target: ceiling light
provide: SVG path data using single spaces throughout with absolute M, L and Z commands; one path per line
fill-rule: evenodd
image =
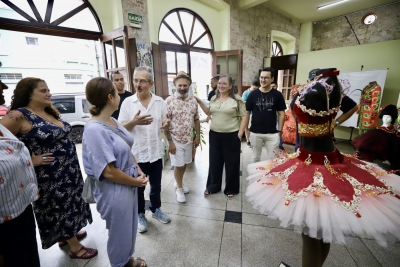
M 372 24 L 377 18 L 377 15 L 376 14 L 371 12 L 372 13 L 368 13 L 363 16 L 362 21 L 363 24 L 368 25 Z
M 341 0 L 336 2 L 335 2 L 321 6 L 320 6 L 316 9 L 322 9 L 330 7 L 347 1 L 349 0 Z

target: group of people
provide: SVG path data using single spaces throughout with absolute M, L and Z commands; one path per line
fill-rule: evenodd
M 135 68 L 133 75 L 135 94 L 125 91 L 124 75 L 117 72 L 111 74 L 111 80 L 99 77 L 90 80 L 86 86 L 86 98 L 93 105 L 89 110 L 92 117 L 85 127 L 82 144 L 83 166 L 88 179 L 94 179 L 95 185 L 93 192 L 97 208 L 109 231 L 107 251 L 111 266 L 148 266 L 142 258 L 133 257 L 137 232 L 144 233 L 148 231 L 144 193 L 146 185 L 150 183 L 150 210 L 154 219 L 166 224 L 172 221 L 161 209 L 161 181 L 163 165 L 162 133 L 164 132 L 174 171 L 176 200 L 183 204 L 190 189 L 183 182 L 187 164 L 192 163 L 192 150 L 200 144 L 199 106 L 211 121 L 209 137 L 209 169 L 204 195 L 216 194 L 222 190 L 229 200 L 240 191 L 240 168 L 241 138 L 247 130 L 247 142 L 251 142 L 253 164 L 248 165 L 249 185 L 245 194 L 260 212 L 279 218 L 284 226 L 293 224 L 303 239 L 303 266 L 322 266 L 329 252 L 329 243 L 333 241 L 344 242 L 344 235 L 350 234 L 374 236 L 382 244 L 386 243 L 385 232 L 398 237 L 399 223 L 388 223 L 399 216 L 394 206 L 398 203 L 388 200 L 399 193 L 400 184 L 392 175 L 347 155 L 343 155 L 335 148 L 332 137 L 333 128 L 342 121 L 334 118 L 344 100 L 335 69 L 311 71 L 308 84 L 294 97 L 292 108 L 297 122 L 299 148 L 293 155 L 278 151 L 283 128 L 286 105 L 282 94 L 273 88 L 274 72 L 273 68 L 265 68 L 260 72 L 259 83 L 254 82 L 251 89 L 243 98 L 236 94 L 232 77 L 224 75 L 212 79 L 215 87 L 208 106 L 199 98 L 188 94 L 192 79 L 184 72 L 179 72 L 172 82 L 178 90 L 164 101 L 150 90 L 154 84 L 153 69 L 143 66 Z M 92 222 L 90 206 L 82 198 L 83 180 L 74 144 L 69 136 L 72 126 L 60 119 L 60 114 L 51 104 L 51 93 L 45 81 L 35 78 L 24 78 L 16 85 L 9 114 L 0 121 L 0 184 L 2 192 L 8 192 L 0 197 L 0 253 L 6 266 L 40 266 L 36 242 L 34 212 L 44 250 L 57 243 L 61 247 L 68 244 L 71 258 L 88 259 L 97 255 L 97 249 L 83 246 L 79 241 L 88 234 L 81 229 Z M 360 217 L 365 214 L 366 220 L 376 220 L 378 227 L 367 227 L 350 216 Z M 382 211 L 379 219 L 366 211 L 371 208 Z M 267 153 L 267 161 L 259 162 L 263 145 Z M 361 199 L 375 197 L 375 201 L 360 206 Z M 347 116 L 355 107 L 350 107 L 342 116 Z M 226 183 L 222 185 L 224 166 Z M 389 188 L 383 178 L 392 183 Z M 1 94 L 0 104 L 5 102 Z M 1 90 L 8 88 L 2 83 Z M 327 210 L 333 211 L 332 217 Z

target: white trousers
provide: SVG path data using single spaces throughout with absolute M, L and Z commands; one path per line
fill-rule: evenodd
M 252 150 L 252 161 L 253 163 L 261 161 L 260 160 L 263 144 L 264 144 L 267 154 L 267 159 L 274 159 L 275 157 L 274 151 L 279 154 L 279 150 L 278 148 L 280 140 L 280 138 L 279 133 L 269 134 L 262 134 L 250 132 L 250 139 Z

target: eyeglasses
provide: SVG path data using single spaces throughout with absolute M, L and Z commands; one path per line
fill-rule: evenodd
M 260 80 L 267 80 L 271 78 L 272 77 L 266 77 L 260 76 Z
M 140 83 L 138 84 L 143 85 L 149 82 L 148 80 L 138 80 L 136 79 L 132 82 L 134 82 L 134 84 Z

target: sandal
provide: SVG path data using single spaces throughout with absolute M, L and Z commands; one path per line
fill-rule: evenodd
M 74 252 L 70 251 L 70 258 L 75 259 L 89 259 L 94 257 L 98 254 L 98 250 L 96 249 L 91 248 L 87 248 L 83 246 L 78 251 Z M 82 250 L 86 250 L 85 251 L 82 255 L 78 255 Z
M 126 267 L 147 267 L 147 263 L 142 259 L 139 257 L 135 258 L 131 257 L 128 262 L 123 266 Z M 136 265 L 134 265 L 134 261 L 136 260 Z M 142 266 L 142 261 L 145 264 L 143 265 Z
M 204 191 L 204 195 L 206 195 L 207 196 L 213 194 L 208 190 L 207 189 Z
M 87 232 L 83 230 L 79 231 L 76 235 L 76 237 L 78 240 L 79 241 L 81 240 L 87 236 Z M 60 241 L 59 243 L 59 247 L 62 247 L 68 244 L 67 241 Z
M 232 194 L 227 194 L 227 198 L 230 199 L 231 199 L 235 196 Z

